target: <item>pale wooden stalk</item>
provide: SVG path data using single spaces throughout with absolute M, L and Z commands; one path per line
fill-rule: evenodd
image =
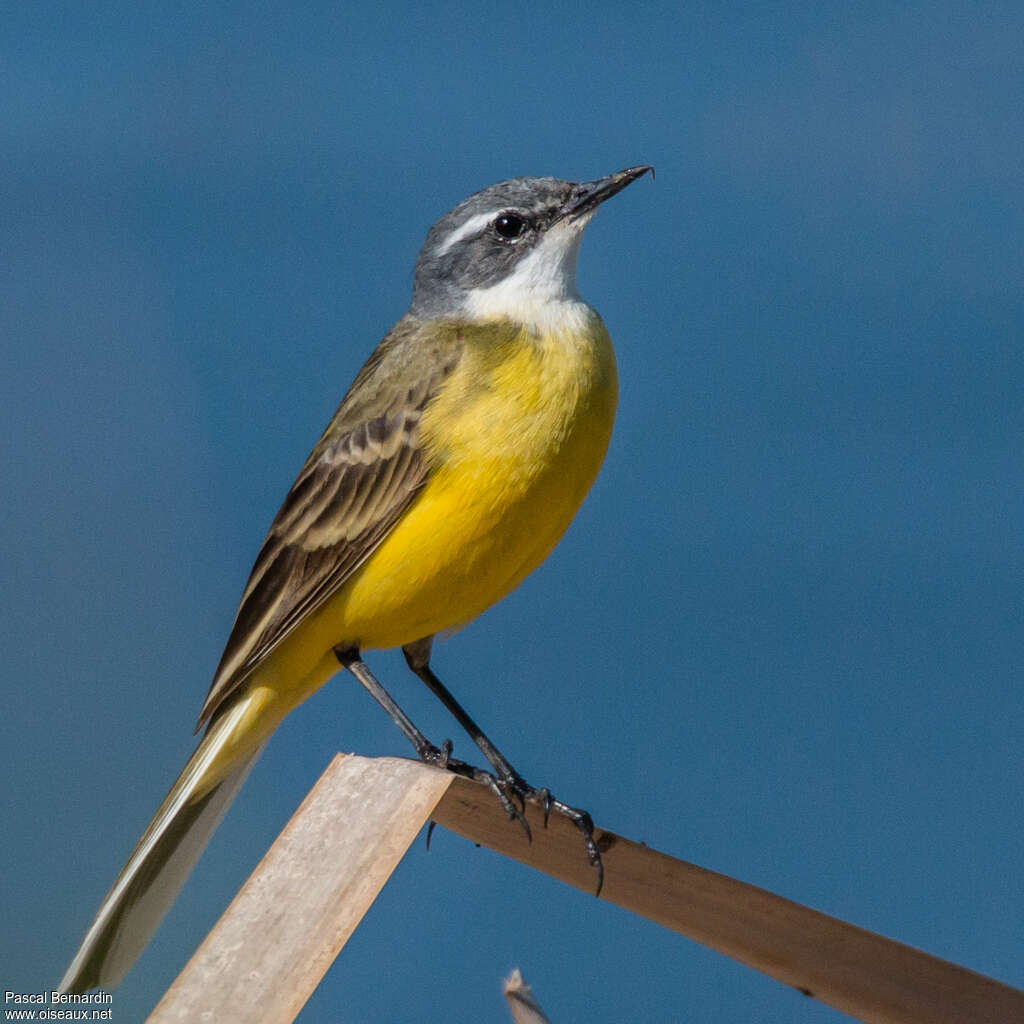
M 230 905 L 148 1019 L 148 1024 L 191 1024 L 202 1021 L 283 1024 L 294 1019 L 425 823 L 453 776 L 409 760 L 394 758 L 372 759 L 339 755 L 333 761 Z
M 283 1023 L 293 1020 L 427 819 L 586 891 L 593 891 L 597 877 L 586 861 L 579 832 L 564 818 L 553 816 L 547 829 L 536 806 L 527 808 L 534 841 L 528 844 L 519 825 L 508 820 L 488 788 L 410 760 L 338 755 L 150 1018 L 150 1024 L 193 1024 L 197 1021 Z M 676 859 L 607 831 L 597 830 L 605 867 L 603 898 L 717 950 L 869 1024 L 1005 1024 L 1024 1020 L 1024 992 L 747 884 Z

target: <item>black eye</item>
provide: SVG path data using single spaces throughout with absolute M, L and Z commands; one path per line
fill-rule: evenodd
M 494 220 L 494 228 L 500 237 L 510 240 L 520 237 L 526 229 L 527 225 L 526 221 L 521 217 L 514 213 L 503 213 Z

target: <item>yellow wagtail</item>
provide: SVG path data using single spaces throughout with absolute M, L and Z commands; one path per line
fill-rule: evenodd
M 108 893 L 59 987 L 70 992 L 117 986 L 154 933 L 267 740 L 282 719 L 344 665 L 393 716 L 423 760 L 488 781 L 509 813 L 525 822 L 514 802 L 536 797 L 580 826 L 600 884 L 600 861 L 589 816 L 527 785 L 443 686 L 428 664 L 433 636 L 471 621 L 518 585 L 554 549 L 599 471 L 611 433 L 617 401 L 616 365 L 610 339 L 600 316 L 578 296 L 575 280 L 580 236 L 599 204 L 651 169 L 640 165 L 585 184 L 544 177 L 511 179 L 484 189 L 459 204 L 431 227 L 417 262 L 410 310 L 381 341 L 355 379 L 284 501 L 258 555 L 198 723 L 206 732 Z M 378 683 L 360 657 L 364 649 L 402 647 L 408 663 L 468 731 L 493 767 L 493 776 L 472 768 L 429 743 Z

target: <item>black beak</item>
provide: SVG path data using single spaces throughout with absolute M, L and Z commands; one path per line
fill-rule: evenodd
M 654 177 L 654 169 L 649 164 L 625 169 L 614 174 L 589 182 L 577 183 L 565 207 L 563 217 L 576 217 L 594 210 L 597 206 L 648 172 Z

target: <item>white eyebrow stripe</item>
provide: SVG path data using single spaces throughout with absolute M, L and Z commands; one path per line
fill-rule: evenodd
M 476 233 L 507 207 L 499 207 L 488 212 L 475 215 L 453 231 L 436 251 L 435 255 L 441 256 L 461 240 Z

